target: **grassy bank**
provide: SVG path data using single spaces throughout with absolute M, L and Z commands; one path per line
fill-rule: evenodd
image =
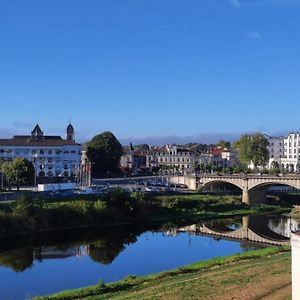
M 270 299 L 276 299 L 276 293 L 282 294 L 282 297 L 277 299 L 288 299 L 290 295 L 290 255 L 289 248 L 285 247 L 273 247 L 220 258 L 193 264 L 173 270 L 143 277 L 138 277 L 130 276 L 121 281 L 113 283 L 105 284 L 100 281 L 98 285 L 88 287 L 59 293 L 51 296 L 41 297 L 34 298 L 40 300 L 97 299 L 207 299 L 260 299 L 264 296 L 270 296 Z
M 122 224 L 170 221 L 193 221 L 199 219 L 213 218 L 249 214 L 276 213 L 289 212 L 290 208 L 286 206 L 282 207 L 278 205 L 265 205 L 251 206 L 241 203 L 241 198 L 237 196 L 221 196 L 200 194 L 144 195 L 137 193 L 130 194 L 117 189 L 110 192 L 103 196 L 81 197 L 66 199 L 33 199 L 27 196 L 23 197 L 17 201 L 0 205 L 0 236 L 48 231 L 60 229 Z

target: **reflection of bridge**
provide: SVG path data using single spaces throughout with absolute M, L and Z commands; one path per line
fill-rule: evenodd
M 249 204 L 256 193 L 262 188 L 273 185 L 286 185 L 300 190 L 300 176 L 293 175 L 285 176 L 256 175 L 227 175 L 205 174 L 201 174 L 199 175 L 191 175 L 185 176 L 171 177 L 168 179 L 170 182 L 177 183 L 175 182 L 186 184 L 191 189 L 196 190 L 204 188 L 210 184 L 219 183 L 228 183 L 233 185 L 241 189 L 243 193 L 242 202 Z
M 244 240 L 259 243 L 275 245 L 287 245 L 290 243 L 290 239 L 283 236 L 274 232 L 266 226 L 263 226 L 258 220 L 258 224 L 255 222 L 249 222 L 249 217 L 242 217 L 242 226 L 235 230 L 230 228 L 223 224 L 219 223 L 206 224 L 196 225 L 197 224 L 181 228 L 180 227 L 180 231 L 186 231 L 193 232 L 196 234 L 202 234 L 214 236 L 222 238 L 240 240 Z

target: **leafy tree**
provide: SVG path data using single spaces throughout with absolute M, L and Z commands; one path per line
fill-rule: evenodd
M 269 160 L 268 141 L 263 135 L 259 133 L 253 134 L 245 134 L 241 136 L 239 141 L 236 142 L 235 147 L 239 148 L 239 157 L 240 161 L 246 165 L 248 165 L 252 162 L 255 168 L 259 166 L 265 166 Z
M 231 147 L 231 143 L 229 141 L 221 140 L 220 140 L 217 145 L 218 146 L 220 147 L 229 149 Z
M 87 156 L 93 164 L 92 172 L 94 176 L 102 177 L 112 175 L 118 172 L 120 159 L 123 153 L 123 149 L 120 143 L 114 135 L 110 132 L 104 132 L 100 134 L 93 137 L 91 141 L 87 145 Z
M 26 184 L 30 184 L 32 183 L 34 179 L 34 175 L 35 171 L 33 166 L 31 162 L 24 158 L 17 157 L 11 162 L 6 162 L 3 166 L 3 168 L 7 182 L 11 185 L 16 185 L 18 189 L 18 191 L 20 186 Z
M 271 164 L 271 172 L 275 174 L 279 174 L 280 172 L 280 166 L 278 162 L 277 161 L 273 161 Z

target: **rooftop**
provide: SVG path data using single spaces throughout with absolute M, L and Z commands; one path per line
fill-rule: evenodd
M 10 139 L 0 139 L 0 146 L 54 146 L 75 145 L 81 145 L 71 140 L 64 139 L 60 136 L 54 135 L 53 136 L 49 135 L 44 135 L 44 134 L 38 124 L 34 127 L 34 128 L 30 135 L 16 135 L 14 136 Z

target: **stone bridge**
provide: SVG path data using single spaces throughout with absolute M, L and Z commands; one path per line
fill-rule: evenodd
M 215 183 L 228 183 L 233 185 L 241 189 L 243 193 L 242 202 L 249 204 L 251 199 L 251 192 L 255 192 L 264 187 L 274 185 L 286 185 L 300 190 L 300 176 L 293 175 L 287 176 L 277 176 L 255 175 L 223 175 L 205 174 L 201 174 L 199 177 L 195 176 L 195 178 L 198 189 L 201 189 L 210 184 Z
M 195 224 L 190 226 L 184 227 L 179 229 L 179 231 L 190 232 L 197 234 L 201 234 L 219 237 L 221 238 L 237 240 L 244 240 L 259 243 L 281 246 L 290 244 L 290 239 L 286 237 L 280 235 L 274 232 L 266 227 L 260 227 L 253 224 L 249 226 L 249 217 L 243 217 L 243 222 L 241 227 L 235 230 L 231 229 L 224 225 L 216 224 L 208 225 L 210 224 L 205 224 L 199 225 Z

